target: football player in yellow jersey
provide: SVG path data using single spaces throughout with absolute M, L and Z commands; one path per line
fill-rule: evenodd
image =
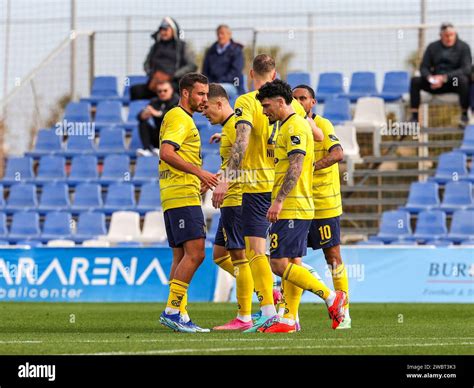
M 214 244 L 214 260 L 216 264 L 236 278 L 236 291 L 238 307 L 238 313 L 236 318 L 221 326 L 214 327 L 214 330 L 233 330 L 242 331 L 252 327 L 251 311 L 252 307 L 253 283 L 249 262 L 245 255 L 245 244 L 242 229 L 242 196 L 240 180 L 236 179 L 230 183 L 222 204 L 214 203 L 215 207 L 220 207 L 221 214 Z M 235 119 L 233 109 L 230 105 L 228 96 L 224 88 L 220 84 L 210 83 L 209 88 L 208 101 L 205 106 L 203 113 L 213 125 L 219 124 L 223 126 L 220 141 L 220 154 L 222 159 L 221 174 L 225 176 L 232 145 L 235 141 Z M 222 180 L 217 187 L 223 184 Z
M 257 97 L 263 107 L 263 111 L 271 122 L 280 121 L 280 126 L 276 141 L 275 158 L 275 178 L 272 194 L 272 203 L 267 212 L 267 218 L 272 224 L 270 230 L 270 261 L 273 272 L 282 278 L 285 304 L 285 313 L 283 317 L 276 316 L 257 330 L 267 333 L 287 333 L 296 331 L 296 320 L 300 298 L 303 290 L 308 290 L 325 300 L 330 316 L 333 321 L 332 327 L 336 328 L 344 317 L 345 292 L 340 291 L 334 292 L 312 275 L 309 270 L 297 264 L 306 253 L 308 232 L 314 215 L 314 210 L 312 190 L 313 178 L 314 143 L 311 127 L 306 120 L 296 114 L 291 104 L 293 100 L 291 87 L 285 81 L 275 80 L 260 87 Z
M 207 96 L 209 87 L 207 78 L 200 73 L 189 73 L 180 80 L 180 98 L 179 105 L 166 113 L 161 126 L 160 135 L 160 157 L 159 168 L 161 200 L 164 213 L 165 226 L 169 244 L 173 251 L 173 261 L 170 273 L 170 291 L 165 311 L 160 315 L 160 321 L 163 325 L 180 332 L 209 332 L 209 329 L 203 329 L 193 323 L 188 316 L 186 308 L 187 302 L 187 289 L 195 272 L 203 261 L 205 254 L 205 224 L 201 206 L 201 185 L 208 187 L 214 187 L 219 183 L 216 175 L 201 169 L 202 161 L 200 136 L 191 116 L 195 112 L 201 112 L 207 102 Z
M 308 115 L 313 118 L 317 126 L 323 130 L 324 136 L 323 142 L 315 143 L 315 168 L 313 178 L 313 197 L 315 208 L 314 219 L 311 225 L 307 244 L 315 250 L 322 249 L 332 274 L 334 288 L 345 292 L 347 297 L 345 309 L 345 317 L 337 329 L 351 329 L 351 319 L 349 313 L 349 289 L 347 272 L 341 256 L 340 247 L 340 217 L 342 210 L 338 162 L 343 161 L 343 150 L 335 133 L 334 128 L 330 121 L 311 112 L 316 103 L 314 90 L 306 85 L 298 85 L 293 90 L 293 96 L 301 103 Z
M 273 297 L 273 276 L 269 262 L 265 253 L 266 243 L 266 238 L 269 226 L 266 214 L 271 202 L 271 195 L 274 179 L 274 161 L 275 141 L 278 130 L 278 124 L 270 123 L 263 113 L 262 106 L 256 98 L 257 90 L 266 83 L 275 79 L 276 73 L 274 59 L 264 53 L 254 57 L 250 77 L 256 90 L 240 96 L 236 101 L 234 109 L 236 120 L 236 140 L 232 147 L 227 169 L 228 175 L 241 177 L 242 187 L 242 199 L 243 233 L 245 239 L 246 255 L 249 261 L 254 281 L 254 287 L 260 303 L 261 316 L 254 322 L 254 326 L 244 332 L 256 332 L 264 323 L 277 315 Z M 227 190 L 227 184 L 225 183 L 214 191 L 213 199 L 218 204 L 222 202 Z M 306 117 L 304 110 L 295 99 L 291 104 L 299 115 Z M 322 139 L 322 134 L 314 124 L 313 133 L 315 139 Z

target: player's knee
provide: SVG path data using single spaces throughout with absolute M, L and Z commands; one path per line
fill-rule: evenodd
M 276 275 L 281 277 L 285 271 L 287 263 L 285 260 L 273 259 L 270 260 L 270 261 L 272 272 Z

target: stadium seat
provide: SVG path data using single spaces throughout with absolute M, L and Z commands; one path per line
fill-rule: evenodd
M 62 156 L 56 156 L 41 156 L 39 163 L 38 173 L 35 179 L 35 183 L 38 184 L 46 183 L 59 180 L 66 180 L 65 162 L 65 158 Z
M 472 189 L 472 184 L 469 182 L 455 182 L 454 181 L 446 183 L 442 204 L 441 202 L 440 208 L 446 212 L 450 213 L 459 210 L 464 209 L 474 204 L 473 200 Z
M 132 248 L 142 247 L 143 245 L 141 242 L 137 241 L 120 241 L 122 242 L 117 242 L 116 245 L 117 247 Z
M 375 73 L 371 72 L 354 72 L 352 75 L 350 87 L 348 93 L 343 93 L 338 96 L 348 98 L 352 102 L 356 102 L 359 98 L 363 97 L 367 97 L 378 93 L 376 86 L 376 80 Z
M 128 149 L 128 154 L 132 157 L 136 155 L 136 153 L 137 149 L 142 148 L 143 148 L 143 144 L 140 135 L 138 128 L 137 127 L 132 130 L 131 137 Z
M 91 92 L 91 96 L 87 98 L 81 98 L 81 101 L 89 102 L 93 105 L 95 105 L 99 102 L 105 100 L 110 100 L 119 99 L 117 88 L 117 78 L 114 76 L 98 76 L 94 79 Z
M 0 240 L 0 246 L 1 248 L 5 247 L 9 247 L 10 245 L 8 241 L 6 240 Z
M 96 152 L 94 141 L 95 140 L 87 135 L 72 135 L 74 136 L 69 136 L 66 143 L 65 148 L 62 154 L 66 156 L 71 156 L 87 154 L 91 154 Z
M 75 243 L 73 240 L 65 239 L 52 239 L 54 240 L 49 240 L 46 245 L 47 247 L 56 248 L 68 248 L 75 247 Z
M 27 152 L 26 156 L 39 157 L 43 155 L 50 155 L 62 152 L 62 137 L 57 135 L 54 129 L 40 129 L 37 135 L 33 151 Z
M 452 241 L 447 240 L 443 239 L 439 239 L 441 240 L 430 240 L 426 241 L 425 245 L 432 245 L 436 247 L 448 247 L 453 245 Z
M 73 240 L 77 242 L 83 242 L 83 241 L 97 238 L 98 236 L 102 236 L 107 234 L 106 225 L 106 221 L 104 213 L 94 212 L 84 212 L 79 215 L 76 232 L 72 237 Z
M 201 148 L 203 156 L 210 154 L 219 154 L 220 147 L 220 143 L 214 143 L 216 142 L 210 143 L 211 136 L 217 133 L 222 133 L 222 128 L 218 125 L 211 125 L 208 123 L 204 123 L 197 126 L 200 132 L 201 144 Z
M 7 224 L 7 218 L 5 213 L 0 213 L 0 237 L 3 238 L 7 237 L 8 233 Z M 3 243 L 2 245 L 4 245 Z M 7 243 L 8 245 L 8 242 Z
M 160 189 L 158 183 L 154 182 L 152 183 L 147 183 L 142 185 L 141 189 L 138 203 L 136 207 L 136 210 L 143 214 L 150 211 L 154 211 L 161 208 Z
M 330 120 L 333 125 L 343 124 L 345 122 L 351 120 L 350 105 L 350 101 L 345 98 L 336 98 L 334 99 L 330 99 L 325 102 L 324 107 L 324 112 L 323 116 L 329 120 Z
M 95 128 L 99 130 L 106 127 L 113 126 L 118 126 L 123 125 L 122 112 L 121 114 L 122 104 L 118 101 L 102 101 L 98 103 L 94 124 L 95 122 Z
M 417 213 L 424 210 L 428 210 L 440 206 L 439 191 L 439 185 L 435 182 L 415 182 L 411 183 L 409 195 L 408 200 L 405 206 L 401 207 L 401 210 L 405 210 L 413 213 Z
M 463 141 L 461 146 L 458 150 L 462 152 L 469 155 L 474 155 L 474 125 L 470 125 L 465 128 L 464 133 Z
M 10 232 L 7 239 L 11 242 L 15 242 L 21 240 L 38 239 L 40 236 L 39 216 L 37 212 L 21 211 L 13 214 Z
M 138 241 L 145 243 L 158 243 L 165 242 L 167 239 L 166 230 L 164 220 L 163 211 L 150 211 L 145 214 L 143 227 L 143 231 Z
M 465 180 L 471 182 L 473 185 L 474 183 L 474 163 L 471 164 L 471 169 L 468 175 L 461 177 L 461 180 Z
M 20 241 L 16 241 L 15 245 L 20 246 L 32 248 L 41 247 L 43 246 L 42 242 L 37 240 L 18 240 Z
M 386 211 L 382 213 L 382 217 L 380 225 L 380 232 L 374 237 L 386 243 L 389 243 L 393 241 L 406 238 L 411 236 L 412 234 L 410 222 L 410 216 L 408 212 L 401 210 L 395 210 L 393 211 Z
M 387 122 L 385 112 L 385 107 L 383 99 L 376 97 L 362 97 L 357 100 L 354 116 L 352 123 L 356 128 L 357 132 L 364 133 L 373 133 L 373 152 L 374 156 L 380 156 L 380 147 L 382 132 L 381 134 L 381 129 L 387 126 Z
M 0 182 L 4 185 L 8 185 L 15 184 L 28 181 L 34 179 L 33 166 L 33 158 L 26 156 L 24 157 L 11 157 L 7 159 L 6 163 L 6 167 L 4 176 Z
M 2 210 L 5 206 L 4 191 L 4 189 L 3 185 L 0 184 L 0 210 Z
M 119 211 L 113 213 L 111 219 L 109 230 L 107 235 L 99 239 L 102 239 L 111 242 L 131 241 L 139 239 L 141 234 L 140 227 L 140 217 L 139 213 L 132 211 Z
M 141 157 L 137 158 L 135 165 L 135 171 L 133 177 L 132 182 L 139 185 L 145 183 L 152 182 L 156 182 L 158 179 L 158 172 L 159 158 L 155 156 L 149 157 Z
M 80 183 L 86 182 L 97 181 L 98 177 L 97 163 L 98 163 L 97 157 L 92 155 L 80 155 L 72 158 L 70 174 L 67 179 L 68 184 L 73 185 Z
M 90 239 L 82 242 L 82 246 L 85 247 L 101 248 L 105 248 L 110 247 L 110 243 L 108 241 L 102 240 Z
M 458 152 L 448 152 L 440 155 L 436 171 L 435 176 L 430 178 L 430 179 L 442 184 L 467 177 L 467 170 L 466 165 L 467 163 L 465 154 Z
M 109 185 L 103 209 L 107 213 L 111 213 L 116 211 L 125 210 L 130 210 L 135 208 L 135 202 L 134 185 L 124 182 L 126 183 L 116 183 Z
M 129 75 L 125 78 L 124 83 L 124 85 L 123 94 L 121 99 L 124 105 L 128 105 L 130 102 L 130 88 L 135 85 L 140 84 L 146 84 L 148 81 L 148 77 L 145 75 Z
M 36 190 L 36 186 L 33 184 L 24 183 L 26 184 L 22 184 L 12 185 L 10 188 L 9 196 L 6 202 L 5 210 L 8 212 L 25 211 L 30 210 L 34 210 L 38 205 Z
M 67 104 L 64 115 L 64 120 L 68 122 L 92 122 L 91 113 L 91 105 L 86 102 L 71 102 Z
M 39 212 L 68 210 L 70 206 L 69 195 L 69 190 L 68 185 L 62 182 L 55 182 L 49 183 L 43 186 L 38 207 Z
M 382 98 L 385 102 L 391 102 L 399 100 L 403 97 L 403 95 L 409 92 L 409 86 L 410 80 L 408 72 L 404 71 L 391 71 L 386 73 L 385 73 L 383 85 L 382 92 L 374 95 L 374 96 Z
M 56 239 L 70 239 L 71 235 L 72 219 L 71 214 L 67 212 L 62 212 L 54 211 L 46 214 L 43 229 L 41 236 L 41 240 L 45 242 Z
M 354 182 L 353 174 L 355 169 L 355 164 L 363 161 L 360 155 L 360 150 L 359 145 L 357 141 L 356 130 L 355 126 L 347 124 L 345 125 L 335 125 L 335 132 L 340 142 L 344 152 L 344 159 L 347 165 L 347 185 L 352 186 Z
M 125 129 L 118 127 L 105 127 L 101 129 L 99 143 L 96 152 L 99 156 L 104 156 L 109 154 L 120 153 L 126 153 L 125 136 Z
M 474 246 L 474 237 L 470 237 L 472 238 L 465 240 L 460 243 L 460 245 L 465 246 Z
M 454 212 L 451 224 L 450 231 L 448 235 L 448 239 L 456 243 L 472 238 L 474 235 L 474 210 L 459 210 Z
M 75 189 L 73 202 L 71 206 L 71 212 L 76 213 L 89 210 L 100 209 L 103 207 L 103 202 L 101 192 L 101 186 L 96 183 L 80 183 Z
M 149 100 L 135 100 L 130 102 L 127 118 L 126 122 L 122 125 L 127 131 L 133 131 L 133 130 L 138 128 L 138 122 L 137 115 L 149 104 Z
M 121 181 L 131 181 L 131 175 L 129 170 L 130 160 L 129 155 L 117 154 L 115 155 L 109 155 L 104 158 L 103 171 L 100 177 L 99 181 L 103 184 L 107 184 L 116 182 Z
M 343 82 L 343 77 L 342 73 L 332 72 L 334 73 L 320 73 L 318 85 L 316 91 L 316 98 L 319 103 L 324 103 L 326 100 L 335 98 L 339 95 L 344 93 Z
M 220 169 L 222 160 L 220 156 L 221 155 L 213 154 L 209 154 L 204 157 L 202 169 L 203 167 L 203 169 L 212 173 L 217 173 Z
M 403 239 L 405 240 L 397 240 L 390 242 L 390 245 L 393 246 L 414 246 L 418 245 L 417 241 L 413 240 L 407 240 Z
M 358 241 L 356 245 L 365 246 L 365 245 L 370 246 L 375 246 L 384 245 L 383 241 L 377 240 L 375 240 L 371 238 L 370 238 L 367 240 Z
M 311 77 L 309 73 L 305 72 L 289 72 L 287 75 L 287 82 L 291 87 L 292 89 L 298 85 L 302 84 L 310 86 L 312 85 L 311 81 Z
M 431 240 L 435 240 L 442 239 L 446 237 L 448 231 L 446 221 L 446 213 L 440 210 L 427 210 L 419 212 L 414 235 L 408 240 L 415 240 L 419 242 L 425 242 Z

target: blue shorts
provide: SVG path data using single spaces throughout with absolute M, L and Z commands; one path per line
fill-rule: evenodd
M 324 219 L 313 219 L 310 228 L 308 235 L 308 247 L 311 247 L 313 250 L 329 248 L 335 246 L 340 245 L 340 216 Z
M 184 242 L 191 240 L 202 238 L 206 238 L 205 225 L 203 213 L 200 206 L 191 206 L 185 207 L 171 209 L 164 211 L 164 217 L 165 225 L 169 246 L 173 248 L 182 247 Z
M 242 231 L 242 206 L 233 206 L 231 207 L 227 207 L 221 208 L 221 216 L 220 220 L 225 240 L 225 246 L 227 250 L 245 249 L 245 243 Z
M 288 220 L 279 220 L 271 225 L 269 234 L 270 242 L 270 259 L 287 258 L 296 258 L 305 256 L 307 251 L 307 239 L 308 233 L 312 220 Z
M 222 214 L 221 214 L 216 232 L 214 241 L 214 245 L 216 245 L 224 247 L 226 246 L 226 242 L 222 225 Z
M 271 204 L 271 192 L 266 193 L 243 193 L 242 198 L 242 221 L 242 231 L 244 237 L 252 236 L 257 237 L 266 238 L 270 224 L 266 218 L 267 212 Z

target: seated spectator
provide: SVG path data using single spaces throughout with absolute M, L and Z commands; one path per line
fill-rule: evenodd
M 130 92 L 131 100 L 142 99 L 149 99 L 155 96 L 157 84 L 164 81 L 168 81 L 172 82 L 174 89 L 178 89 L 179 80 L 187 73 L 195 71 L 197 67 L 194 56 L 186 42 L 180 39 L 180 29 L 175 20 L 170 17 L 165 17 L 162 21 L 157 31 L 151 35 L 155 41 L 148 54 L 144 64 L 144 69 L 149 78 L 148 83 L 131 87 Z
M 216 30 L 217 36 L 217 40 L 206 52 L 204 60 L 202 73 L 208 77 L 210 83 L 220 83 L 224 88 L 231 99 L 239 94 L 243 92 L 243 72 L 244 61 L 242 45 L 232 40 L 232 33 L 230 29 L 227 25 L 219 25 Z
M 161 124 L 164 116 L 169 110 L 178 104 L 179 98 L 170 81 L 165 81 L 157 84 L 157 97 L 151 99 L 150 104 L 145 107 L 138 115 L 137 117 L 139 121 L 139 131 L 143 146 L 143 149 L 137 149 L 137 155 L 142 156 L 146 156 L 159 155 L 159 137 Z
M 412 115 L 411 121 L 418 121 L 418 110 L 420 102 L 420 91 L 423 90 L 432 94 L 458 93 L 462 112 L 459 126 L 463 127 L 467 125 L 468 121 L 467 111 L 469 107 L 469 95 L 470 75 L 472 63 L 471 51 L 469 45 L 457 37 L 456 31 L 453 25 L 449 23 L 441 24 L 440 33 L 440 40 L 431 43 L 427 48 L 424 54 L 420 69 L 421 77 L 413 77 L 411 81 L 410 92 L 410 100 Z

